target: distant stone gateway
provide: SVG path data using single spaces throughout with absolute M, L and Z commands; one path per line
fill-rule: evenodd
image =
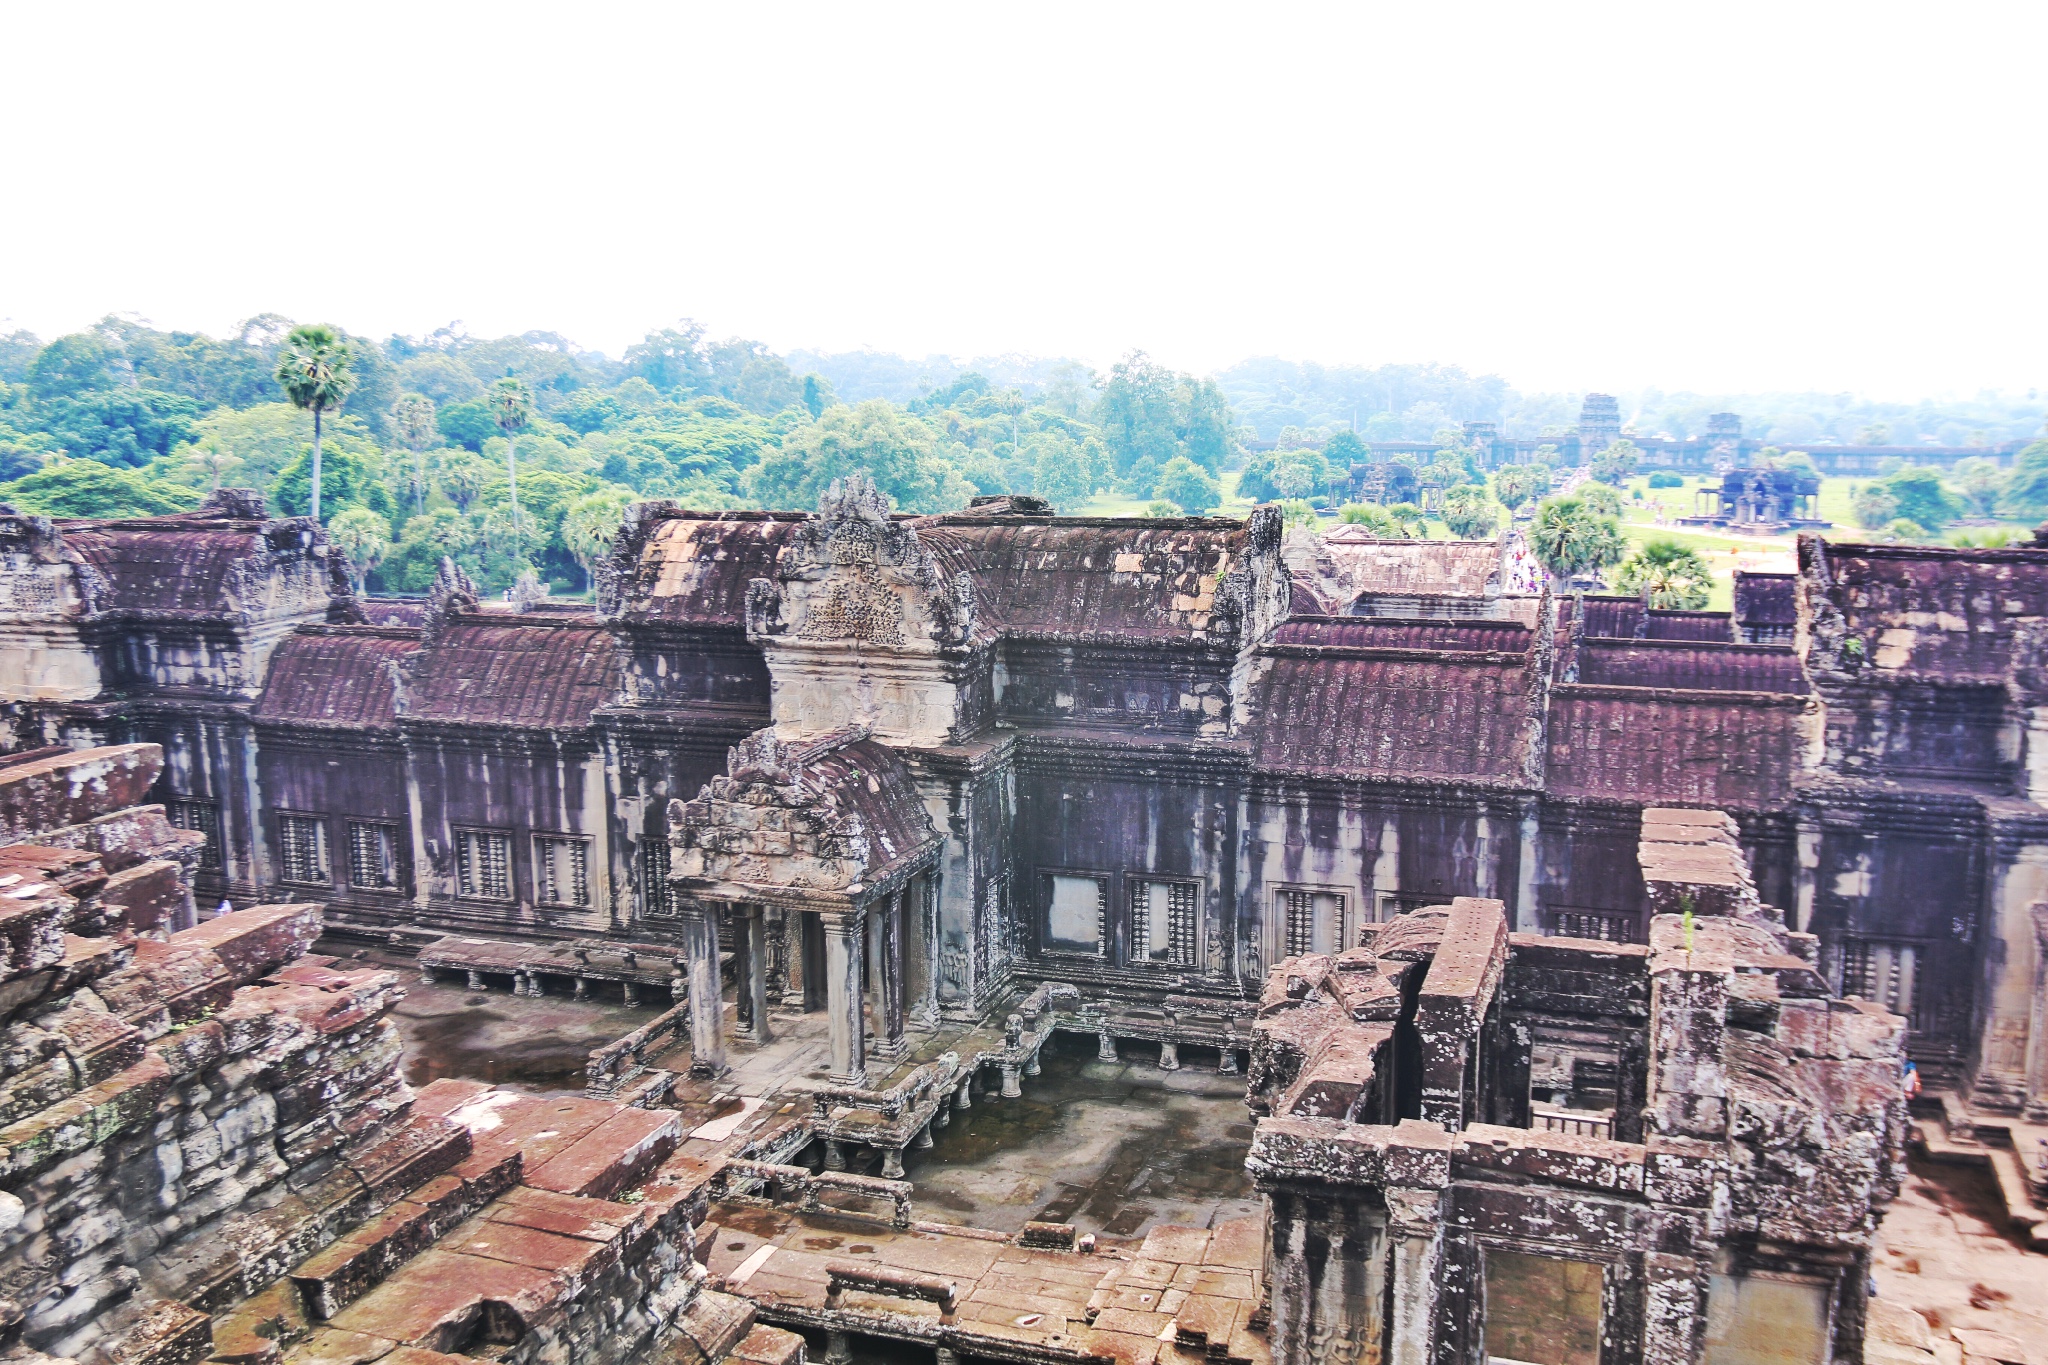
M 1733 612 L 1651 610 L 1639 598 L 1549 593 L 1515 543 L 1286 537 L 1274 507 L 1243 519 L 1057 517 L 1032 497 L 983 498 L 955 515 L 902 516 L 856 475 L 806 514 L 631 506 L 591 603 L 487 600 L 449 563 L 425 599 L 361 599 L 321 529 L 232 489 L 177 517 L 57 521 L 0 510 L 0 1164 L 0 1349 L 103 1361 L 851 1361 L 866 1343 L 951 1360 L 1824 1365 L 1861 1356 L 1877 1219 L 1900 1185 L 1909 1122 L 1985 1154 L 2022 1243 L 2048 1226 L 2026 1138 L 2048 1113 L 2048 544 L 1976 551 L 1800 539 L 1796 573 L 1737 575 Z M 1020 1100 L 1046 1065 L 1130 1065 L 1239 1086 L 1255 1117 L 1243 1209 L 1193 1227 L 1033 1214 L 1010 1233 L 938 1221 L 918 1203 L 918 1163 L 979 1105 Z M 636 1010 L 568 1094 L 402 1078 L 399 968 L 426 986 Z

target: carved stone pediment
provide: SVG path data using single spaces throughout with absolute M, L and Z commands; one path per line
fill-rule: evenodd
M 819 515 L 799 528 L 784 552 L 773 585 L 750 591 L 748 619 L 750 633 L 809 643 L 846 643 L 881 649 L 929 652 L 971 644 L 976 620 L 971 582 L 964 573 L 949 577 L 910 524 L 891 517 L 887 498 L 866 476 L 856 473 L 833 483 L 821 499 Z
M 727 773 L 710 781 L 693 801 L 671 801 L 668 813 L 673 879 L 691 894 L 712 899 L 747 900 L 784 892 L 858 896 L 863 887 L 896 874 L 936 850 L 938 839 L 899 757 L 871 739 L 865 726 L 852 726 L 796 742 L 785 741 L 771 728 L 755 732 L 728 751 Z

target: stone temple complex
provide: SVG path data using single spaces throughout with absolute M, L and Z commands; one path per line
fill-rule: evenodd
M 2048 1096 L 2048 548 L 1956 550 L 1801 541 L 1796 574 L 1738 576 L 1733 613 L 1650 610 L 1636 598 L 1553 595 L 1515 570 L 1505 544 L 1283 538 L 1280 520 L 1059 518 L 1022 496 L 907 518 L 856 477 L 807 515 L 630 508 L 593 604 L 484 600 L 451 564 L 425 600 L 359 599 L 321 530 L 230 489 L 181 517 L 67 523 L 0 511 L 0 1353 L 123 1362 L 911 1360 L 1827 1365 L 1865 1356 L 1880 1215 L 1900 1189 L 1909 1130 L 1990 1170 L 2019 1239 L 2048 1237 L 2030 1142 Z M 954 1133 L 1048 1085 L 1083 1054 L 1207 1078 L 1250 1108 L 1245 1205 L 1190 1224 L 1082 1220 L 1036 1200 L 1006 1228 L 943 1219 L 922 1192 Z M 567 1089 L 410 1075 L 396 1013 L 406 992 L 632 1012 Z

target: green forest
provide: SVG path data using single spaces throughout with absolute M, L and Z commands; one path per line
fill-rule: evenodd
M 1216 382 L 1170 371 L 1135 352 L 1103 374 L 1070 363 L 1046 365 L 1027 387 L 966 370 L 900 398 L 838 394 L 830 380 L 742 339 L 713 340 L 693 323 L 651 333 L 615 360 L 545 332 L 485 340 L 449 328 L 422 339 L 366 337 L 263 315 L 225 339 L 161 330 L 118 317 L 47 343 L 21 332 L 0 339 L 0 497 L 21 510 L 61 517 L 162 515 L 192 508 L 214 487 L 255 487 L 281 515 L 311 512 L 318 429 L 319 517 L 350 553 L 368 591 L 422 592 L 445 555 L 494 592 L 531 567 L 559 591 L 584 591 L 629 501 L 673 497 L 701 509 L 811 509 L 830 482 L 857 469 L 872 478 L 903 511 L 957 510 L 976 495 L 1029 491 L 1071 511 L 1102 489 L 1157 501 L 1161 511 L 1209 512 L 1222 498 L 1218 475 L 1237 455 L 1236 423 Z
M 425 337 L 373 338 L 263 314 L 221 339 L 116 317 L 47 342 L 23 332 L 0 336 L 0 499 L 25 511 L 61 517 L 162 515 L 192 508 L 214 487 L 255 487 L 278 514 L 306 515 L 316 510 L 371 592 L 420 593 L 445 555 L 494 592 L 531 569 L 559 592 L 585 592 L 631 500 L 670 497 L 702 509 L 810 509 L 833 479 L 861 470 L 907 512 L 954 511 L 979 494 L 1031 493 L 1070 513 L 1102 497 L 1158 515 L 1211 513 L 1227 498 L 1279 501 L 1296 525 L 1335 513 L 1387 535 L 1488 535 L 1519 508 L 1545 561 L 1562 576 L 1613 569 L 1621 557 L 1606 493 L 1588 488 L 1561 511 L 1544 502 L 1553 472 L 1539 463 L 1487 474 L 1461 443 L 1461 420 L 1496 420 L 1510 436 L 1571 431 L 1579 395 L 1521 395 L 1500 378 L 1434 365 L 1333 368 L 1263 358 L 1205 377 L 1176 372 L 1135 351 L 1103 373 L 1075 361 L 1010 355 L 972 359 L 772 350 L 742 338 L 714 339 L 691 321 L 650 333 L 615 359 L 545 331 L 485 340 L 452 325 Z M 1642 395 L 1623 396 L 1623 416 L 1638 433 L 1696 435 L 1709 411 L 1740 411 L 1749 431 L 1780 441 L 1987 444 L 2034 437 L 2048 408 L 2031 395 L 1891 406 L 1841 395 Z M 1907 467 L 1856 489 L 1855 522 L 1899 539 L 1929 534 L 1966 515 L 2032 515 L 2048 508 L 2048 446 L 2035 444 L 2010 474 L 1967 460 L 1946 476 Z M 1439 444 L 1367 503 L 1342 506 L 1352 464 L 1367 460 L 1374 439 Z M 1635 469 L 1627 442 L 1595 459 L 1595 478 L 1619 487 Z

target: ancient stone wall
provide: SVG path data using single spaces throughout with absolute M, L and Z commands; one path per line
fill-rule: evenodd
M 416 1097 L 402 1079 L 399 1036 L 386 1015 L 400 994 L 397 976 L 307 955 L 323 924 L 319 904 L 259 905 L 164 936 L 139 938 L 132 925 L 162 925 L 190 912 L 185 863 L 197 838 L 136 801 L 155 780 L 162 755 L 146 745 L 0 764 L 0 920 L 0 1346 L 13 1359 L 73 1358 L 108 1365 L 487 1357 L 523 1365 L 638 1361 L 672 1347 L 681 1359 L 716 1361 L 750 1340 L 753 1359 L 788 1362 L 802 1355 L 794 1337 L 753 1332 L 750 1306 L 701 1292 L 690 1227 L 703 1216 L 705 1169 L 670 1155 L 681 1138 L 676 1115 L 597 1101 L 552 1102 L 444 1081 Z
M 1475 898 L 1405 914 L 1345 952 L 1292 957 L 1272 971 L 1261 999 L 1248 1084 L 1258 1123 L 1249 1169 L 1271 1203 L 1272 1344 L 1276 1361 L 1396 1359 L 1435 1365 L 1544 1351 L 1587 1362 L 1741 1362 L 1854 1360 L 1861 1350 L 1864 1288 L 1878 1213 L 1898 1189 L 1904 1128 L 1903 1020 L 1867 1002 L 1835 999 L 1817 969 L 1818 944 L 1758 898 L 1733 819 L 1719 811 L 1647 810 L 1638 852 L 1651 944 L 1640 946 L 1508 934 L 1501 905 Z M 1759 1349 L 1710 1338 L 1754 1297 L 1787 1283 L 1821 1330 Z

